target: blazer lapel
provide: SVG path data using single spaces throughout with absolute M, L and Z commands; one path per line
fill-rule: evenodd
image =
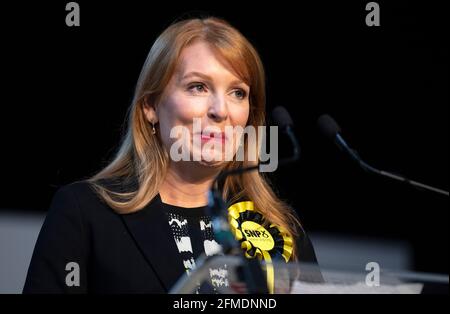
M 158 194 L 146 207 L 137 212 L 129 214 L 121 215 L 123 221 L 133 239 L 149 265 L 154 271 L 167 291 L 167 292 L 185 272 L 182 259 L 178 251 L 166 214 L 163 210 L 161 200 Z

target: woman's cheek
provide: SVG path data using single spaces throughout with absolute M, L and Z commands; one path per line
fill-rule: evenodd
M 208 109 L 208 97 L 198 97 L 180 96 L 173 100 L 172 110 L 173 108 L 173 114 L 178 121 L 187 126 L 192 124 L 194 118 L 202 118 L 207 113 Z
M 249 106 L 235 106 L 230 113 L 230 115 L 233 126 L 240 126 L 245 127 L 247 124 L 249 116 Z
M 206 97 L 201 98 L 199 97 L 187 97 L 174 93 L 172 96 L 167 98 L 165 102 L 161 104 L 160 119 L 160 129 L 162 142 L 168 151 L 174 143 L 182 137 L 187 136 L 187 140 L 191 135 L 193 126 L 194 118 L 202 118 L 207 112 L 208 105 Z M 186 130 L 190 134 L 183 134 Z M 184 132 L 180 132 L 180 129 L 184 129 Z

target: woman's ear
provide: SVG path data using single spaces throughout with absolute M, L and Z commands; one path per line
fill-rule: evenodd
M 149 98 L 150 97 L 146 96 L 143 101 L 143 110 L 147 120 L 153 125 L 157 123 L 159 119 L 158 118 L 156 110 L 155 105 L 149 102 Z

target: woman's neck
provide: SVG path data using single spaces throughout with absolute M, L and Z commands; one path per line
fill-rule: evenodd
M 206 206 L 208 202 L 208 198 L 207 193 L 214 179 L 221 170 L 217 168 L 208 168 L 203 166 L 199 166 L 191 162 L 180 162 L 176 163 L 171 163 L 168 170 L 165 178 L 159 190 L 162 202 L 171 205 L 183 207 L 197 207 Z

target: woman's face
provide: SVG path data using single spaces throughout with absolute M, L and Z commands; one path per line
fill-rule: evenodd
M 224 163 L 226 148 L 234 157 L 241 136 L 235 131 L 229 132 L 230 127 L 246 127 L 249 115 L 249 86 L 231 72 L 226 64 L 218 59 L 207 43 L 199 41 L 183 49 L 180 57 L 180 61 L 174 74 L 164 92 L 160 102 L 154 111 L 151 106 L 144 106 L 145 113 L 150 122 L 158 122 L 160 135 L 163 144 L 170 154 L 173 145 L 187 139 L 184 147 L 189 155 L 190 160 L 194 160 L 206 166 L 218 166 Z M 183 128 L 186 133 L 179 132 Z

